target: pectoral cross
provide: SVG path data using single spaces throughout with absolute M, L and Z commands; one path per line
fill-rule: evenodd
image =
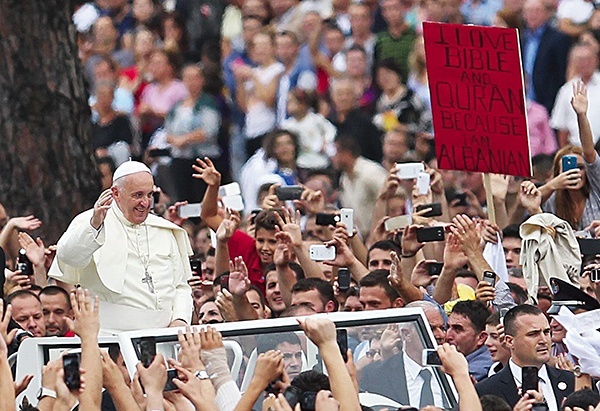
M 148 288 L 150 293 L 154 294 L 155 292 L 152 276 L 150 274 L 147 269 L 146 269 L 144 273 L 144 277 L 142 280 L 142 282 L 147 284 Z

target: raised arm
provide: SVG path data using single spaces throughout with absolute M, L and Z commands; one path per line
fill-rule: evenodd
M 192 176 L 197 179 L 201 179 L 208 185 L 202 202 L 201 219 L 205 221 L 210 228 L 215 231 L 217 230 L 223 218 L 218 215 L 218 198 L 219 188 L 221 181 L 221 175 L 208 157 L 205 157 L 204 160 L 200 159 L 196 159 L 197 164 L 192 166 L 192 167 L 195 172 Z
M 589 121 L 587 115 L 588 104 L 587 89 L 585 85 L 582 81 L 579 81 L 573 85 L 573 96 L 571 100 L 571 104 L 577 115 L 577 119 L 579 130 L 579 136 L 583 151 L 585 161 L 590 164 L 595 162 L 597 155 L 594 145 L 593 137 Z

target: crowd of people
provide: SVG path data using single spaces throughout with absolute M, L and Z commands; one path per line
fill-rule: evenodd
M 600 309 L 600 159 L 597 152 L 600 135 L 600 11 L 588 0 L 461 1 L 363 0 L 99 0 L 79 5 L 74 15 L 79 54 L 90 98 L 93 147 L 102 179 L 102 190 L 93 208 L 76 216 L 60 239 L 35 237 L 43 221 L 11 209 L 11 218 L 0 204 L 0 270 L 2 283 L 0 313 L 0 410 L 15 410 L 15 399 L 36 376 L 16 381 L 10 362 L 25 337 L 80 337 L 81 379 L 66 378 L 62 360 L 51 361 L 42 368 L 37 408 L 21 403 L 22 409 L 140 410 L 265 411 L 351 411 L 367 409 L 358 393 L 380 394 L 401 409 L 443 409 L 451 407 L 420 353 L 424 346 L 409 326 L 389 326 L 372 333 L 349 335 L 347 356 L 339 352 L 334 322 L 312 314 L 412 307 L 422 309 L 436 341 L 443 371 L 454 381 L 460 410 L 600 410 L 596 370 L 573 353 L 570 337 L 579 332 L 559 322 L 566 309 L 576 314 Z M 422 21 L 519 28 L 533 170 L 533 177 L 490 175 L 490 193 L 486 191 L 481 173 L 437 169 Z M 298 335 L 258 344 L 256 359 L 244 352 L 244 367 L 255 367 L 248 385 L 231 376 L 221 335 L 210 324 L 296 316 L 304 333 L 316 346 L 329 374 L 303 369 Z M 120 353 L 99 351 L 98 335 L 162 327 L 180 327 L 177 359 L 156 355 L 129 376 Z M 314 405 L 289 403 L 292 387 L 315 394 Z M 175 371 L 174 390 L 164 392 L 169 369 Z M 428 188 L 416 184 L 418 174 L 427 174 Z M 531 366 L 537 376 L 529 385 Z

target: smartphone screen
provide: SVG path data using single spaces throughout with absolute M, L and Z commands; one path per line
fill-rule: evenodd
M 140 353 L 140 359 L 144 367 L 148 368 L 154 359 L 156 355 L 156 341 L 154 337 L 142 337 L 138 345 Z
M 80 387 L 80 362 L 78 354 L 66 354 L 63 358 L 64 379 L 65 383 L 70 390 L 78 390 Z
M 351 280 L 351 274 L 349 270 L 345 268 L 342 268 L 338 270 L 338 279 L 337 279 L 340 292 L 346 292 L 350 288 Z
M 336 329 L 336 337 L 339 348 L 345 363 L 348 361 L 347 351 L 348 349 L 348 343 L 347 330 L 343 329 Z
M 229 276 L 227 273 L 226 275 L 222 275 L 220 278 L 220 281 L 221 291 L 225 290 L 229 291 Z
M 538 368 L 533 366 L 526 366 L 522 368 L 522 395 L 528 391 L 532 390 L 539 391 L 539 385 Z

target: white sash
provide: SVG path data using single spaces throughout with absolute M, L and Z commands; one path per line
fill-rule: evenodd
M 172 310 L 164 311 L 157 311 L 153 310 L 136 308 L 124 305 L 111 303 L 100 301 L 100 307 L 99 311 L 100 319 L 100 335 L 115 335 L 121 332 L 143 329 L 164 328 L 169 326 L 172 314 Z

